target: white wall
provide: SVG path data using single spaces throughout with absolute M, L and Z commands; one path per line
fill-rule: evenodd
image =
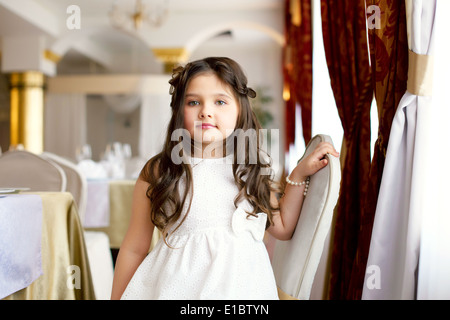
M 107 145 L 116 142 L 126 143 L 131 144 L 133 155 L 137 155 L 138 151 L 139 134 L 140 126 L 140 109 L 138 108 L 130 113 L 124 114 L 114 112 L 105 102 L 102 96 L 98 95 L 87 95 L 87 142 L 91 145 L 93 158 L 95 160 L 99 160 Z

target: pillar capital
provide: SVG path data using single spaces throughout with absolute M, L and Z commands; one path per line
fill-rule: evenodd
M 152 51 L 156 58 L 160 61 L 164 63 L 164 73 L 171 73 L 173 69 L 177 64 L 181 64 L 186 62 L 189 58 L 189 54 L 186 49 L 181 47 L 177 48 L 171 47 L 166 48 L 153 48 Z
M 54 76 L 56 73 L 56 65 L 62 57 L 51 51 L 46 48 L 45 38 L 41 36 L 9 36 L 2 39 L 2 48 L 1 71 L 4 73 L 24 73 L 33 70 L 39 71 L 49 76 Z
M 16 88 L 20 87 L 23 88 L 32 88 L 34 87 L 43 88 L 44 84 L 44 76 L 42 72 L 36 71 L 26 71 L 24 72 L 14 72 L 10 74 L 10 84 L 12 88 Z

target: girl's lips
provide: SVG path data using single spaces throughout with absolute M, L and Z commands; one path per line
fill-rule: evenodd
M 205 129 L 215 128 L 217 127 L 213 125 L 208 123 L 203 123 L 205 124 L 202 124 L 198 127 L 202 127 L 200 128 Z

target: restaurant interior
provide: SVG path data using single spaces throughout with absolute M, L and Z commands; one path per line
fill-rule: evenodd
M 0 300 L 110 300 L 115 262 L 130 221 L 134 184 L 146 162 L 161 151 L 171 113 L 169 87 L 173 68 L 204 57 L 230 57 L 240 64 L 256 94 L 251 105 L 263 129 L 269 131 L 267 149 L 272 158 L 276 181 L 284 181 L 300 159 L 320 141 L 329 141 L 341 155 L 337 160 L 330 157 L 327 169 L 311 177 L 311 184 L 292 240 L 278 241 L 267 235 L 263 238 L 274 270 L 280 300 L 407 300 L 450 299 L 450 235 L 446 229 L 450 224 L 450 212 L 446 201 L 449 191 L 450 169 L 445 164 L 450 155 L 447 139 L 450 135 L 450 104 L 445 96 L 449 86 L 448 33 L 445 16 L 450 7 L 446 0 L 417 1 L 355 0 L 346 1 L 316 0 L 0 0 Z M 161 239 L 161 233 L 154 229 L 151 248 Z

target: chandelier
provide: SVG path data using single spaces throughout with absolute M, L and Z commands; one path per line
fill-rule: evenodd
M 130 12 L 124 6 L 120 7 L 117 0 L 113 4 L 109 13 L 109 18 L 111 23 L 114 27 L 127 30 L 134 29 L 134 31 L 138 31 L 146 24 L 156 28 L 161 26 L 167 18 L 168 14 L 168 0 L 150 0 L 145 3 L 141 0 L 136 0 L 135 4 L 134 11 Z

